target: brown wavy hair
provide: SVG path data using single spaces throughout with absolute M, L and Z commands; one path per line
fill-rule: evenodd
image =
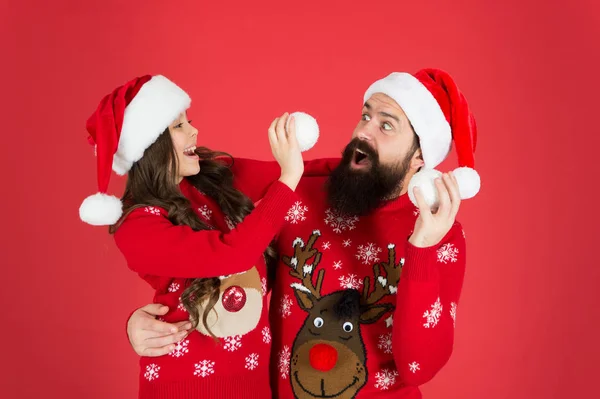
M 201 220 L 193 210 L 189 201 L 180 191 L 177 182 L 177 158 L 168 127 L 151 146 L 146 149 L 142 158 L 133 165 L 129 172 L 123 199 L 123 215 L 118 223 L 109 228 L 109 233 L 114 234 L 128 214 L 139 207 L 152 206 L 160 207 L 168 211 L 168 219 L 175 225 L 188 225 L 195 231 L 212 229 Z M 223 213 L 235 224 L 241 222 L 254 208 L 252 201 L 233 186 L 233 174 L 231 170 L 234 160 L 228 153 L 213 151 L 204 147 L 198 147 L 195 152 L 200 158 L 200 171 L 197 175 L 185 177 L 191 184 L 216 201 Z M 207 317 L 219 299 L 220 279 L 216 277 L 189 279 L 181 298 L 182 302 L 188 312 L 194 328 L 196 328 L 201 318 L 204 327 L 212 337 L 216 338 L 207 325 Z M 272 243 L 265 251 L 264 255 L 267 266 L 270 281 L 272 281 L 277 256 Z M 208 304 L 200 316 L 197 305 L 208 298 Z

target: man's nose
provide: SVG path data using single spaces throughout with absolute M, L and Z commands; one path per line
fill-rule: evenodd
M 358 132 L 357 136 L 360 140 L 369 141 L 373 140 L 375 133 L 374 123 L 370 122 L 366 124 L 362 127 L 362 129 Z

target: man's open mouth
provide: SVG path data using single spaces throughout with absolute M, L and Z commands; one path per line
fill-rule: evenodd
M 356 166 L 366 166 L 370 164 L 371 162 L 371 157 L 365 152 L 357 148 L 354 152 L 353 162 L 352 163 Z

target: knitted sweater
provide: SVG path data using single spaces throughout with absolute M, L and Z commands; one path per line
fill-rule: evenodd
M 458 221 L 438 245 L 427 248 L 416 248 L 408 242 L 418 216 L 418 210 L 405 195 L 388 202 L 374 212 L 364 217 L 340 214 L 328 206 L 324 186 L 328 171 L 335 167 L 335 160 L 323 160 L 320 171 L 315 166 L 301 182 L 296 191 L 299 197 L 285 217 L 286 223 L 278 238 L 278 248 L 281 258 L 272 295 L 270 318 L 273 335 L 271 366 L 271 381 L 275 396 L 281 399 L 296 398 L 421 398 L 418 386 L 430 380 L 447 362 L 452 351 L 456 312 L 464 277 L 466 256 L 464 234 Z M 253 198 L 260 198 L 271 180 L 277 176 L 273 163 L 238 159 L 234 170 L 240 188 Z
M 295 193 L 279 181 L 270 184 L 261 202 L 242 222 L 235 226 L 224 215 L 214 201 L 196 190 L 185 178 L 180 185 L 181 190 L 199 216 L 215 229 L 195 232 L 189 226 L 175 226 L 166 218 L 167 214 L 164 209 L 153 207 L 140 208 L 130 213 L 115 234 L 116 244 L 125 256 L 128 266 L 150 284 L 156 291 L 154 301 L 169 306 L 170 311 L 163 319 L 168 322 L 186 321 L 189 316 L 180 301 L 180 296 L 191 279 L 222 276 L 219 298 L 214 308 L 218 316 L 211 312 L 207 322 L 211 330 L 218 338 L 217 342 L 209 335 L 202 323 L 169 354 L 161 357 L 142 357 L 140 361 L 140 398 L 271 398 L 268 367 L 271 343 L 266 300 L 266 269 L 263 252 L 284 223 L 284 217 L 296 198 Z

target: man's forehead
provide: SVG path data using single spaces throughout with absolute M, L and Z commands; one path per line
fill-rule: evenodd
M 375 93 L 368 99 L 363 106 L 376 112 L 385 112 L 402 117 L 406 118 L 404 111 L 396 101 L 387 95 L 382 93 Z

